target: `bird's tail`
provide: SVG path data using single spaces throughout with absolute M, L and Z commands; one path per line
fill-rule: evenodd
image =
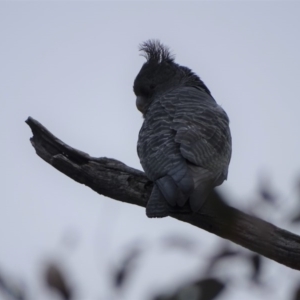
M 169 212 L 168 205 L 163 195 L 160 191 L 156 184 L 154 184 L 154 186 L 146 207 L 146 215 L 150 218 L 161 218 L 165 217 L 169 215 Z
M 194 191 L 190 197 L 189 200 L 190 206 L 192 211 L 195 212 L 199 211 L 204 204 L 209 195 L 212 191 L 213 189 L 213 185 L 211 184 L 206 184 L 208 185 L 202 184 L 200 184 Z

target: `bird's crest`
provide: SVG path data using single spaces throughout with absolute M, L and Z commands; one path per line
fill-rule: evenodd
M 158 40 L 150 40 L 143 42 L 139 47 L 139 51 L 143 52 L 142 53 L 141 55 L 145 57 L 148 63 L 149 62 L 157 62 L 155 63 L 169 62 L 169 63 L 174 61 L 174 56 L 170 51 L 169 47 L 168 47 L 164 45 Z

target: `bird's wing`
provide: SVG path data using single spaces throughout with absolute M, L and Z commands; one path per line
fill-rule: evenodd
M 172 118 L 172 127 L 176 132 L 174 141 L 180 144 L 180 151 L 183 157 L 189 162 L 193 164 L 209 171 L 216 175 L 222 171 L 226 180 L 227 174 L 227 170 L 231 154 L 231 138 L 229 128 L 229 120 L 225 112 L 215 101 L 211 96 L 204 91 L 190 87 L 184 87 L 167 94 L 161 98 L 161 103 L 165 109 Z

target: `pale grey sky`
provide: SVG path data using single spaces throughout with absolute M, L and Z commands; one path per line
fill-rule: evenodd
M 293 188 L 296 176 L 300 175 L 299 102 L 300 56 L 300 2 L 295 2 L 126 2 L 0 2 L 0 97 L 2 106 L 0 122 L 2 163 L 0 225 L 0 267 L 19 278 L 24 278 L 33 287 L 32 294 L 41 295 L 45 293 L 38 281 L 41 265 L 47 257 L 61 257 L 70 271 L 75 282 L 80 284 L 81 293 L 90 299 L 107 297 L 108 268 L 121 258 L 123 250 L 133 241 L 142 239 L 151 249 L 142 263 L 122 299 L 141 300 L 154 283 L 160 286 L 171 285 L 173 279 L 189 276 L 204 264 L 213 245 L 218 245 L 219 238 L 186 224 L 167 218 L 160 220 L 148 220 L 143 209 L 117 202 L 101 196 L 63 175 L 37 157 L 29 142 L 32 133 L 24 122 L 28 116 L 33 116 L 63 141 L 94 156 L 106 156 L 120 160 L 133 167 L 141 169 L 136 152 L 137 136 L 143 120 L 135 105 L 135 99 L 132 89 L 133 81 L 145 59 L 138 54 L 138 44 L 150 38 L 157 38 L 170 47 L 176 56 L 176 62 L 189 67 L 203 79 L 217 101 L 230 116 L 233 141 L 233 153 L 228 180 L 221 189 L 228 194 L 231 204 L 240 208 L 250 207 L 260 174 L 269 174 L 281 200 L 276 212 L 268 210 L 259 212 L 266 219 L 275 214 L 276 224 L 299 233 L 300 229 L 290 227 L 284 221 L 284 213 L 293 203 Z M 199 258 L 189 257 L 184 253 L 165 253 L 156 246 L 156 241 L 170 234 L 180 234 L 199 242 Z M 286 299 L 286 292 L 294 283 L 290 279 L 297 273 L 270 261 L 266 266 L 266 277 L 271 280 L 272 299 Z M 223 295 L 220 299 L 260 299 L 266 298 L 264 292 L 253 290 L 245 294 L 247 287 L 242 285 Z M 70 252 L 61 244 L 62 236 L 68 232 L 77 232 L 79 241 L 77 248 Z M 235 274 L 246 274 L 247 270 L 240 267 Z

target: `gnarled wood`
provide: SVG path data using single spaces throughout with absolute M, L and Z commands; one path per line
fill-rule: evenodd
M 30 117 L 25 121 L 30 127 L 33 133 L 31 142 L 37 153 L 42 159 L 66 175 L 78 182 L 86 185 L 98 193 L 117 200 L 145 207 L 152 189 L 152 182 L 149 181 L 143 172 L 137 170 L 129 167 L 117 160 L 106 158 L 94 158 L 85 153 L 70 147 L 58 139 L 37 121 Z M 300 270 L 300 237 L 260 219 L 249 215 L 225 204 L 224 200 L 218 193 L 214 191 L 204 205 L 200 212 L 192 214 L 184 214 L 172 213 L 171 217 L 186 222 L 224 238 L 229 240 L 277 262 L 294 269 Z

